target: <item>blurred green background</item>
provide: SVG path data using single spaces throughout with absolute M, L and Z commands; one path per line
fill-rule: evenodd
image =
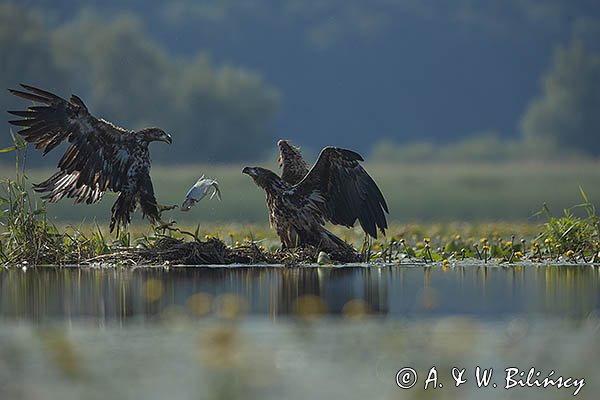
M 532 217 L 546 202 L 555 215 L 562 214 L 562 209 L 582 202 L 579 185 L 584 188 L 591 200 L 600 200 L 600 165 L 594 161 L 575 161 L 552 164 L 544 163 L 479 163 L 475 164 L 453 163 L 417 163 L 411 164 L 370 162 L 364 165 L 380 186 L 389 204 L 391 221 L 402 223 L 421 222 L 470 221 L 486 221 L 505 220 L 538 223 L 538 219 Z M 165 214 L 185 226 L 195 226 L 199 223 L 267 223 L 267 213 L 263 191 L 241 172 L 242 167 L 235 165 L 197 165 L 168 166 L 160 165 L 153 167 L 152 174 L 157 197 L 162 204 L 181 204 L 189 187 L 203 174 L 219 179 L 223 201 L 206 198 L 186 213 L 175 210 Z M 94 220 L 108 224 L 110 208 L 117 197 L 108 192 L 98 205 L 75 205 L 68 199 L 48 206 L 48 216 L 58 223 L 77 223 L 84 218 L 90 222 Z M 28 172 L 30 181 L 39 182 L 53 171 L 48 169 L 33 169 Z M 133 223 L 142 223 L 141 217 L 138 213 L 134 218 Z

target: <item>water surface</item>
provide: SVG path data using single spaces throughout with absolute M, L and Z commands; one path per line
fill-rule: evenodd
M 331 315 L 341 315 L 349 301 L 360 302 L 368 313 L 393 318 L 465 314 L 491 319 L 513 315 L 534 314 L 583 318 L 600 307 L 600 269 L 588 266 L 551 266 L 529 267 L 465 266 L 449 268 L 428 267 L 204 267 L 102 268 L 43 267 L 24 269 L 16 268 L 0 269 L 0 318 L 23 318 L 35 322 L 55 319 L 68 319 L 82 317 L 111 321 L 157 318 L 166 311 L 184 310 L 199 299 L 209 303 L 211 314 L 219 300 L 226 296 L 242 304 L 244 313 L 274 317 L 295 314 L 300 300 L 318 297 L 319 312 Z
M 249 267 L 55 268 L 49 267 L 0 269 L 0 399 L 98 400 L 111 399 L 369 399 L 560 399 L 573 398 L 574 388 L 504 388 L 504 370 L 513 367 L 525 372 L 534 366 L 542 378 L 549 374 L 586 380 L 577 398 L 597 398 L 600 393 L 600 269 L 588 266 L 544 266 L 510 267 L 465 265 L 454 267 Z M 418 383 L 411 389 L 400 389 L 396 383 L 396 372 L 409 366 L 418 373 Z M 474 374 L 477 366 L 495 371 L 489 387 L 477 388 Z M 443 387 L 423 389 L 430 368 L 435 367 Z M 451 372 L 453 367 L 465 368 L 466 383 L 455 388 Z

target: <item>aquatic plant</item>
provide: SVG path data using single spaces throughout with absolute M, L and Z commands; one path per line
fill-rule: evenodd
M 582 188 L 579 189 L 584 202 L 564 210 L 561 217 L 554 217 L 545 203 L 536 216 L 545 218 L 532 240 L 528 249 L 526 237 L 518 238 L 515 234 L 511 234 L 510 240 L 504 241 L 500 234 L 494 232 L 490 237 L 483 235 L 479 239 L 471 238 L 465 239 L 461 234 L 438 234 L 425 237 L 421 236 L 425 230 L 420 227 L 394 236 L 389 242 L 383 241 L 369 244 L 368 260 L 372 262 L 402 263 L 404 259 L 410 262 L 435 263 L 440 262 L 443 267 L 457 261 L 463 261 L 470 258 L 484 263 L 493 262 L 511 264 L 524 261 L 536 263 L 541 262 L 597 263 L 600 249 L 600 218 L 596 213 L 595 207 Z M 485 233 L 480 226 L 475 232 Z M 433 246 L 436 242 L 439 247 Z
M 14 146 L 0 150 L 0 153 L 15 152 L 15 179 L 6 178 L 0 181 L 0 225 L 4 228 L 0 236 L 0 261 L 4 263 L 17 260 L 21 262 L 39 262 L 41 252 L 46 254 L 48 249 L 53 247 L 57 232 L 50 225 L 45 217 L 45 210 L 43 204 L 39 204 L 24 187 L 27 177 L 24 172 L 26 158 L 25 143 L 23 139 L 13 136 Z
M 13 146 L 0 150 L 0 153 L 15 152 L 15 179 L 7 178 L 0 181 L 0 244 L 0 263 L 7 264 L 54 264 L 77 263 L 93 255 L 110 250 L 100 231 L 91 235 L 84 235 L 77 229 L 60 233 L 56 227 L 48 221 L 45 205 L 37 196 L 27 189 L 28 178 L 25 172 L 26 159 L 25 142 L 22 138 L 13 136 Z
M 543 215 L 546 219 L 544 226 L 544 231 L 539 235 L 538 240 L 543 240 L 544 246 L 550 256 L 555 255 L 564 255 L 572 260 L 580 259 L 585 262 L 596 260 L 600 249 L 600 217 L 596 214 L 596 210 L 594 204 L 590 202 L 588 197 L 582 187 L 580 187 L 580 193 L 584 202 L 563 210 L 563 216 L 559 217 L 554 217 L 546 203 L 543 207 L 536 215 Z M 540 249 L 538 245 L 537 249 L 538 253 Z M 577 216 L 578 213 L 584 216 Z

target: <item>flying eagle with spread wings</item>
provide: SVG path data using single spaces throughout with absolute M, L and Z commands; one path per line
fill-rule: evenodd
M 259 167 L 245 167 L 242 172 L 250 176 L 258 186 L 265 190 L 270 223 L 277 233 L 285 249 L 310 245 L 334 254 L 356 254 L 353 247 L 323 227 L 326 222 L 351 227 L 358 221 L 365 233 L 374 238 L 378 236 L 378 231 L 385 235 L 387 227 L 386 215 L 388 207 L 383 195 L 375 182 L 360 164 L 363 159 L 357 152 L 335 147 L 327 147 L 322 150 L 315 164 L 309 171 L 297 148 L 289 147 L 285 140 L 278 143 L 281 152 L 279 160 L 284 172 L 281 177 L 267 169 Z M 290 154 L 294 157 L 293 163 L 286 163 Z M 289 149 L 296 150 L 292 153 L 286 153 Z
M 159 128 L 145 128 L 138 131 L 127 130 L 116 126 L 110 122 L 93 116 L 79 97 L 72 95 L 69 101 L 49 92 L 30 86 L 22 84 L 24 91 L 9 89 L 11 94 L 43 105 L 31 105 L 26 111 L 7 111 L 23 119 L 8 121 L 12 124 L 24 128 L 18 132 L 27 142 L 35 143 L 35 149 L 43 149 L 43 156 L 66 140 L 69 146 L 58 163 L 58 171 L 44 182 L 34 185 L 34 191 L 45 193 L 43 197 L 51 202 L 57 202 L 65 197 L 74 198 L 76 203 L 84 202 L 90 204 L 98 202 L 107 190 L 120 193 L 112 208 L 110 227 L 111 232 L 117 227 L 117 234 L 121 225 L 124 229 L 131 220 L 131 215 L 139 203 L 143 214 L 153 223 L 160 222 L 161 211 L 166 208 L 158 205 L 155 197 L 150 175 L 151 162 L 148 148 L 149 142 L 158 141 L 172 143 L 172 137 Z

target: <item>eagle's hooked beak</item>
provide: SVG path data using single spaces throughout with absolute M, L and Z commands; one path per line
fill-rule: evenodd
M 252 177 L 255 176 L 255 172 L 254 168 L 250 167 L 246 166 L 248 167 L 244 167 L 242 171 L 243 174 L 246 174 Z
M 167 133 L 166 133 L 162 136 L 161 141 L 162 141 L 168 144 L 172 144 L 172 136 Z

